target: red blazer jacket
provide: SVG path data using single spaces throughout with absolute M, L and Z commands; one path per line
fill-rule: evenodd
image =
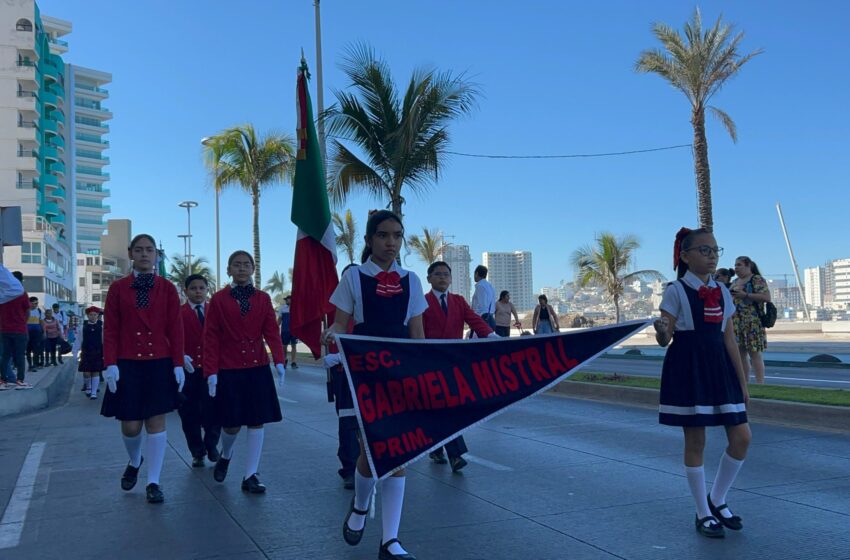
M 180 302 L 176 289 L 172 283 L 156 275 L 154 285 L 150 292 L 150 305 L 145 309 L 136 308 L 136 290 L 131 288 L 134 277 L 132 273 L 114 282 L 109 288 L 104 311 L 104 362 L 106 366 L 117 365 L 117 359 L 148 360 L 170 357 L 175 367 L 183 366 L 184 335 L 180 311 Z
M 438 300 L 433 291 L 429 291 L 425 296 L 428 306 L 423 315 L 423 326 L 426 339 L 459 339 L 463 338 L 464 323 L 468 324 L 473 331 L 481 338 L 485 338 L 493 331 L 479 315 L 474 312 L 463 297 L 452 293 L 448 293 L 447 300 L 448 314 L 444 313 Z
M 214 294 L 210 301 L 204 327 L 203 354 L 204 376 L 208 377 L 224 369 L 243 369 L 270 364 L 263 340 L 268 344 L 275 364 L 284 363 L 286 355 L 282 343 L 274 309 L 269 295 L 258 289 L 250 299 L 250 311 L 242 318 L 238 302 L 230 294 L 230 287 L 228 286 Z
M 181 312 L 184 335 L 184 354 L 190 356 L 193 361 L 193 367 L 196 369 L 203 369 L 203 328 L 197 315 L 194 304 L 187 302 L 181 308 Z M 204 313 L 205 321 L 208 313 L 209 303 L 204 303 Z

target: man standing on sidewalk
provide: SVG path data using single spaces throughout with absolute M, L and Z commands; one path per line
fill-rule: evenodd
M 476 313 L 486 322 L 491 329 L 495 329 L 496 325 L 494 316 L 496 300 L 494 287 L 486 279 L 488 272 L 487 266 L 479 265 L 474 269 L 474 279 L 476 284 L 472 300 L 472 309 Z
M 10 273 L 4 266 L 0 265 L 0 340 L 2 340 L 2 354 L 0 354 L 0 390 L 13 389 L 26 389 L 31 387 L 25 380 L 26 369 L 25 356 L 28 337 L 27 332 L 27 319 L 30 307 L 29 298 L 22 286 L 23 276 L 20 272 Z M 17 372 L 17 379 L 7 374 L 10 370 L 10 362 L 14 362 Z
M 28 336 L 27 349 L 27 360 L 30 371 L 35 372 L 37 368 L 44 365 L 44 359 L 43 344 L 44 332 L 43 315 L 39 305 L 39 301 L 37 297 L 29 297 L 29 309 L 27 321 L 27 332 Z

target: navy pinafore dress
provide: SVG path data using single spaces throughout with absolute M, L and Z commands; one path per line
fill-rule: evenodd
M 407 315 L 410 296 L 410 287 L 409 274 L 402 277 L 399 282 L 402 288 L 402 292 L 391 297 L 377 295 L 378 279 L 358 271 L 360 282 L 363 316 L 363 321 L 355 325 L 353 329 L 353 334 L 368 336 L 391 338 L 409 338 L 409 330 L 405 322 Z
M 747 423 L 747 415 L 740 383 L 725 346 L 722 323 L 704 322 L 704 304 L 696 291 L 681 280 L 676 280 L 684 290 L 690 309 L 695 329 L 675 331 L 663 363 L 660 397 L 659 420 L 661 424 L 676 426 L 726 426 Z M 725 298 L 720 298 L 720 308 L 725 308 Z M 733 328 L 730 319 L 726 328 Z

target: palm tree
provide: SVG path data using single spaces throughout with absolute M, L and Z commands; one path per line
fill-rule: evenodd
M 452 120 L 470 113 L 479 94 L 477 88 L 460 75 L 423 68 L 415 69 L 401 98 L 399 89 L 393 81 L 386 61 L 378 57 L 369 45 L 359 44 L 349 48 L 340 67 L 350 81 L 351 92 L 334 91 L 338 102 L 322 115 L 329 134 L 357 144 L 362 152 L 363 159 L 337 140 L 333 140 L 329 166 L 329 190 L 334 204 L 343 204 L 351 191 L 360 190 L 388 203 L 393 212 L 401 216 L 406 192 L 420 193 L 437 181 L 443 168 L 445 152 L 449 143 L 448 125 Z
M 625 285 L 637 279 L 646 280 L 665 279 L 660 272 L 653 270 L 641 270 L 629 273 L 626 272 L 632 264 L 634 253 L 641 246 L 635 236 L 629 234 L 618 239 L 614 234 L 605 232 L 596 237 L 594 244 L 580 248 L 573 252 L 570 261 L 576 272 L 576 284 L 582 288 L 592 284 L 603 288 L 608 298 L 613 301 L 616 312 L 616 322 L 620 322 L 620 312 L 619 301 L 624 292 Z
M 276 270 L 262 289 L 272 295 L 278 295 L 283 294 L 286 289 L 287 281 L 285 275 L 277 271 Z
M 437 261 L 446 244 L 444 240 L 442 232 L 438 230 L 433 230 L 423 227 L 423 237 L 415 234 L 411 235 L 407 240 L 408 244 L 415 254 L 427 265 Z
M 171 261 L 167 278 L 177 286 L 179 292 L 184 289 L 186 278 L 193 274 L 200 274 L 206 278 L 210 287 L 211 291 L 215 291 L 216 285 L 216 279 L 212 271 L 208 265 L 208 260 L 204 257 L 193 258 L 190 264 L 185 257 L 175 253 L 170 260 Z
M 335 240 L 336 246 L 344 248 L 350 263 L 355 263 L 355 251 L 357 242 L 356 223 L 350 209 L 347 209 L 344 218 L 337 212 L 332 213 L 332 218 L 337 234 Z
M 254 284 L 261 285 L 261 264 L 259 222 L 259 203 L 262 189 L 276 183 L 288 181 L 294 171 L 295 151 L 292 139 L 287 135 L 279 133 L 270 133 L 260 138 L 252 125 L 246 124 L 227 129 L 208 139 L 205 143 L 206 160 L 208 168 L 213 175 L 215 187 L 220 190 L 233 185 L 238 185 L 251 196 L 253 207 L 253 255 L 255 263 Z
M 701 227 L 711 230 L 713 226 L 710 174 L 705 126 L 705 110 L 709 109 L 723 124 L 733 141 L 737 142 L 737 132 L 735 123 L 727 113 L 717 107 L 706 105 L 709 101 L 725 84 L 729 79 L 737 75 L 744 64 L 764 50 L 759 49 L 744 55 L 739 50 L 739 45 L 745 35 L 742 31 L 733 36 L 733 26 L 723 23 L 720 16 L 710 29 L 703 30 L 700 11 L 696 9 L 691 21 L 684 26 L 684 38 L 675 30 L 663 23 L 655 23 L 651 29 L 664 48 L 644 51 L 639 57 L 635 67 L 637 72 L 658 74 L 686 96 L 691 105 L 691 123 L 694 131 L 693 150 L 697 189 L 699 222 Z

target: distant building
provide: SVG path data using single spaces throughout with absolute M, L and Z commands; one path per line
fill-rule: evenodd
M 100 247 L 99 253 L 83 252 L 77 254 L 77 301 L 83 309 L 91 305 L 103 307 L 109 287 L 116 280 L 126 275 L 130 268 L 130 263 L 127 249 L 131 239 L 131 220 L 107 220 L 107 233 L 102 235 L 98 243 Z
M 832 279 L 834 283 L 833 302 L 841 306 L 846 309 L 850 309 L 850 259 L 839 259 L 831 261 L 832 275 Z
M 451 291 L 462 296 L 469 301 L 471 297 L 471 286 L 472 284 L 470 266 L 471 258 L 468 245 L 461 245 L 450 244 L 442 246 L 442 252 L 438 254 L 438 259 L 446 262 L 450 267 L 452 271 L 452 282 Z
M 824 284 L 825 276 L 824 267 L 816 267 L 812 268 L 808 268 L 804 270 L 804 278 L 805 296 L 807 304 L 814 308 L 820 308 L 824 307 Z
M 502 289 L 511 292 L 511 300 L 518 311 L 528 311 L 534 309 L 537 303 L 533 290 L 532 265 L 532 254 L 528 251 L 516 251 L 512 252 L 483 252 L 482 257 L 482 264 L 488 268 L 488 281 L 493 285 L 497 298 Z
M 772 301 L 777 308 L 783 308 L 802 309 L 803 306 L 799 289 L 796 287 L 786 287 L 776 288 L 773 290 L 771 295 Z

